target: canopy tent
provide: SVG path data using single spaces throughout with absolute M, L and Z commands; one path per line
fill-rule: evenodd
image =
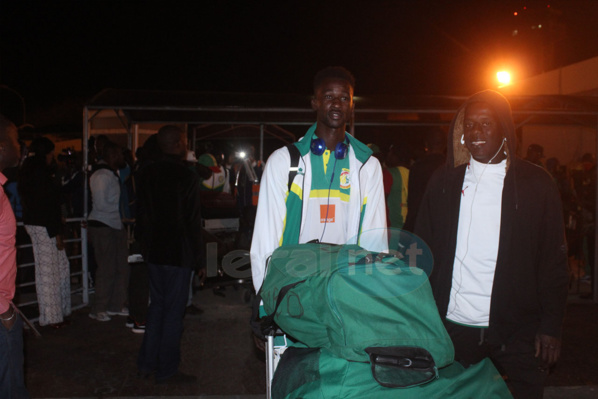
M 260 127 L 260 150 L 264 139 L 273 138 L 282 142 L 292 142 L 296 135 L 290 131 L 294 127 L 311 125 L 314 121 L 314 113 L 310 106 L 310 95 L 157 91 L 105 89 L 92 98 L 84 109 L 84 139 L 96 134 L 126 134 L 130 148 L 135 148 L 143 137 L 155 133 L 160 126 L 167 123 L 181 125 L 197 137 L 222 137 L 221 133 L 242 130 L 242 127 Z M 455 111 L 466 98 L 451 96 L 419 96 L 415 97 L 383 96 L 362 97 L 355 96 L 355 113 L 350 132 L 362 135 L 384 127 L 445 126 L 449 124 Z M 598 110 L 598 97 L 546 96 L 526 96 L 509 97 L 517 125 L 584 126 L 596 130 L 596 117 Z
M 160 126 L 166 124 L 180 125 L 195 138 L 237 137 L 248 134 L 259 135 L 259 158 L 264 160 L 264 140 L 280 140 L 279 146 L 294 141 L 298 135 L 290 131 L 300 126 L 302 132 L 315 121 L 314 111 L 310 108 L 310 95 L 166 91 L 128 90 L 105 89 L 92 98 L 84 108 L 83 154 L 85 170 L 88 164 L 88 138 L 96 134 L 126 134 L 128 147 L 135 149 L 144 137 L 155 133 Z M 349 130 L 361 137 L 369 137 L 374 132 L 387 136 L 393 134 L 393 128 L 409 128 L 421 126 L 447 126 L 458 108 L 464 101 L 465 97 L 449 96 L 378 96 L 364 97 L 356 96 L 354 116 Z M 598 97 L 585 96 L 540 95 L 536 96 L 507 96 L 512 106 L 514 120 L 518 128 L 531 126 L 564 128 L 558 134 L 566 136 L 568 127 L 581 127 L 592 132 L 594 142 L 598 143 Z M 598 302 L 598 280 L 594 278 L 594 299 Z M 598 272 L 598 257 L 596 257 L 595 271 Z M 584 147 L 587 152 L 597 152 Z

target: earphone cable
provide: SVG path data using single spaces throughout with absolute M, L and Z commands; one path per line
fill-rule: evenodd
M 466 238 L 465 243 L 465 252 L 459 261 L 459 276 L 460 280 L 457 284 L 457 289 L 454 295 L 455 300 L 459 294 L 461 290 L 463 277 L 462 273 L 462 269 L 464 262 L 469 250 L 469 241 L 472 223 L 473 221 L 473 211 L 474 203 L 478 188 L 479 184 L 481 181 L 487 167 L 496 157 L 502 149 L 507 138 L 504 138 L 502 143 L 498 150 L 490 160 L 485 164 L 478 179 L 472 166 L 470 162 L 470 167 L 472 167 L 472 174 L 476 182 L 470 208 L 470 215 Z M 455 301 L 453 310 L 447 313 L 447 317 L 455 313 L 457 309 L 457 302 Z
M 330 203 L 330 196 L 332 183 L 334 178 L 337 159 L 335 156 L 334 166 L 333 167 L 331 179 L 329 185 L 327 199 L 326 213 L 324 225 L 320 240 L 318 241 L 323 242 L 323 238 L 326 230 L 328 219 Z

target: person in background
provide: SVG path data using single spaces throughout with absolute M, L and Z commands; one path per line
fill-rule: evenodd
M 70 265 L 63 242 L 64 220 L 61 210 L 63 199 L 60 187 L 54 177 L 56 164 L 54 157 L 54 143 L 47 138 L 41 137 L 32 141 L 29 150 L 29 155 L 19 172 L 18 187 L 23 208 L 23 222 L 32 242 L 35 262 L 35 278 L 37 297 L 39 305 L 39 326 L 50 326 L 58 329 L 68 324 L 64 317 L 71 315 Z
M 104 159 L 104 148 L 110 141 L 110 140 L 106 135 L 102 134 L 100 134 L 94 138 L 93 145 L 94 146 L 95 160 L 94 164 L 98 164 L 97 163 Z
M 147 250 L 146 260 L 149 273 L 151 302 L 148 311 L 144 338 L 140 349 L 137 363 L 139 376 L 146 379 L 154 373 L 156 384 L 197 384 L 197 377 L 183 373 L 179 369 L 181 356 L 180 343 L 183 330 L 183 319 L 188 298 L 191 269 L 200 268 L 199 275 L 205 275 L 205 263 L 202 259 L 201 218 L 199 178 L 185 163 L 187 152 L 187 134 L 176 126 L 167 125 L 159 129 L 157 136 L 157 141 L 163 154 L 161 159 L 143 168 L 138 178 L 137 223 L 141 241 Z
M 123 224 L 120 210 L 121 184 L 117 171 L 123 167 L 125 163 L 122 150 L 119 145 L 109 142 L 104 145 L 102 152 L 103 156 L 90 178 L 90 186 L 93 207 L 88 219 L 89 234 L 94 248 L 95 258 L 98 267 L 96 274 L 94 303 L 89 317 L 98 321 L 109 321 L 111 316 L 128 316 L 129 312 L 126 306 L 128 281 L 130 272 L 128 262 L 127 231 Z
M 199 164 L 209 168 L 212 173 L 210 177 L 206 179 L 202 179 L 200 187 L 202 191 L 231 193 L 229 170 L 223 164 L 222 156 L 216 156 L 207 152 L 199 156 L 197 160 Z
M 75 151 L 67 148 L 58 155 L 58 161 L 63 163 L 63 169 L 61 175 L 61 190 L 65 198 L 66 213 L 67 217 L 82 217 L 84 212 L 84 187 L 85 177 L 80 160 L 79 160 Z
M 141 234 L 139 228 L 137 207 L 138 189 L 138 179 L 144 168 L 149 165 L 160 160 L 162 156 L 157 140 L 157 135 L 155 134 L 149 137 L 142 146 L 136 150 L 136 161 L 131 174 L 125 182 L 124 189 L 128 190 L 129 206 L 131 217 L 135 220 L 134 231 L 134 239 L 131 244 L 129 260 L 130 274 L 128 291 L 129 313 L 125 325 L 134 333 L 141 334 L 145 333 L 145 328 L 148 310 L 149 294 L 149 276 L 147 264 L 147 249 L 140 238 Z
M 413 232 L 420 205 L 428 183 L 433 173 L 445 163 L 446 155 L 446 133 L 439 128 L 428 130 L 426 138 L 425 147 L 426 152 L 423 157 L 414 162 L 409 171 L 408 194 L 408 200 L 409 206 L 405 223 L 402 229 Z
M 388 197 L 391 191 L 393 180 L 392 174 L 389 171 L 385 166 L 386 154 L 382 151 L 378 145 L 373 143 L 366 144 L 372 151 L 372 155 L 378 160 L 382 167 L 382 171 L 383 181 L 385 200 L 387 220 L 387 226 L 390 226 L 390 222 L 388 219 L 389 215 L 388 202 Z
M 535 144 L 531 144 L 528 146 L 527 153 L 525 159 L 529 162 L 538 166 L 543 167 L 541 160 L 544 156 L 543 152 L 543 148 L 541 145 Z
M 410 160 L 405 147 L 398 147 L 391 144 L 386 159 L 386 166 L 391 178 L 390 183 L 390 191 L 387 197 L 388 215 L 389 227 L 402 229 L 408 212 L 408 198 L 409 168 Z
M 17 271 L 16 248 L 16 220 L 9 201 L 2 188 L 0 188 L 0 397 L 10 399 L 26 399 L 30 397 L 25 386 L 24 377 L 23 328 L 23 320 L 12 301 L 15 293 L 15 283 Z M 0 115 L 0 185 L 4 186 L 6 179 L 2 172 L 7 168 L 14 167 L 19 164 L 19 152 L 18 135 L 16 126 L 2 115 Z
M 118 171 L 118 173 L 121 185 L 121 191 L 120 206 L 123 222 L 130 226 L 133 218 L 131 208 L 131 202 L 135 202 L 135 198 L 130 198 L 130 192 L 126 188 L 131 186 L 128 181 L 130 179 L 133 172 L 134 164 L 133 154 L 131 150 L 127 148 L 122 148 L 123 154 L 123 166 Z
M 581 214 L 582 246 L 581 250 L 584 254 L 586 275 L 582 277 L 582 281 L 590 284 L 590 292 L 582 294 L 582 298 L 587 298 L 592 297 L 594 284 L 595 244 L 596 208 L 596 191 L 597 177 L 595 159 L 593 155 L 589 153 L 585 153 L 581 159 L 581 170 L 576 175 L 574 179 L 574 187 L 581 210 Z
M 567 251 L 560 197 L 556 186 L 545 170 L 516 157 L 516 136 L 510 105 L 503 95 L 495 91 L 487 90 L 470 97 L 458 110 L 450 128 L 446 165 L 436 172 L 430 181 L 419 211 L 415 231 L 429 246 L 434 257 L 434 266 L 430 281 L 438 309 L 455 347 L 455 359 L 467 367 L 489 357 L 500 371 L 507 376 L 507 384 L 515 398 L 542 398 L 545 380 L 550 368 L 560 357 L 562 327 L 568 290 Z

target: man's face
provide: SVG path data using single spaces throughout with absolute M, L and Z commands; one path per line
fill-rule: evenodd
M 18 135 L 16 127 L 12 126 L 7 129 L 6 136 L 6 140 L 0 143 L 0 166 L 3 168 L 13 167 L 18 165 L 20 157 L 20 146 L 18 142 Z
M 504 136 L 494 112 L 487 103 L 478 102 L 470 104 L 465 111 L 464 120 L 464 141 L 472 156 L 477 161 L 483 163 L 498 163 L 505 159 L 504 153 L 501 149 L 503 142 Z
M 347 81 L 341 79 L 329 78 L 324 80 L 316 90 L 312 102 L 312 108 L 316 111 L 317 117 L 317 122 L 331 128 L 343 128 L 350 119 L 353 108 L 353 89 Z
M 540 161 L 543 156 L 543 155 L 540 151 L 533 149 L 529 151 L 528 158 L 531 162 L 536 163 Z

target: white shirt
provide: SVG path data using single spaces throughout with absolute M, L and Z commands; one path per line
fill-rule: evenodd
M 100 169 L 93 173 L 90 179 L 90 188 L 92 196 L 92 209 L 88 219 L 99 221 L 115 229 L 120 230 L 122 226 L 120 211 L 120 180 L 111 170 L 105 169 Z
M 502 200 L 502 194 L 506 172 L 506 159 L 498 164 L 491 164 L 479 163 L 472 158 L 466 170 L 462 189 L 456 247 L 453 271 L 452 285 L 447 313 L 447 319 L 462 324 L 480 327 L 487 327 L 489 321 L 490 303 L 499 244 Z

